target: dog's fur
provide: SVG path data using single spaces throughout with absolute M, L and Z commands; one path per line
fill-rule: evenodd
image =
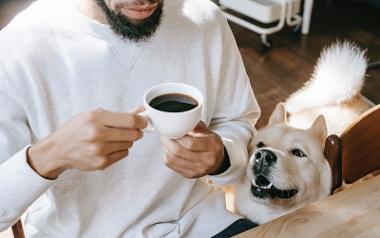
M 346 42 L 336 44 L 324 50 L 319 59 L 312 77 L 302 88 L 290 96 L 284 105 L 280 103 L 273 113 L 266 127 L 258 131 L 250 144 L 250 158 L 246 172 L 239 182 L 229 188 L 233 190 L 230 209 L 245 216 L 256 223 L 261 224 L 288 213 L 305 205 L 329 195 L 331 190 L 331 172 L 329 164 L 323 154 L 325 140 L 328 134 L 341 134 L 348 124 L 373 105 L 360 94 L 363 85 L 367 63 L 365 52 L 352 43 Z M 288 123 L 286 110 L 290 117 Z
M 285 104 L 286 110 L 289 114 L 289 125 L 299 128 L 307 128 L 318 115 L 324 115 L 327 123 L 328 134 L 335 134 L 340 135 L 347 126 L 361 114 L 375 105 L 362 96 L 361 92 L 364 82 L 367 65 L 367 59 L 365 55 L 365 51 L 360 49 L 357 45 L 349 42 L 339 42 L 323 50 L 310 80 L 300 89 L 294 93 L 287 99 Z

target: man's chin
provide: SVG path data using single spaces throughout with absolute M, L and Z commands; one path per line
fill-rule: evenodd
M 118 6 L 116 11 L 111 11 L 104 2 L 103 0 L 96 0 L 98 4 L 106 15 L 107 20 L 115 34 L 116 34 L 124 39 L 129 40 L 136 42 L 140 42 L 147 41 L 153 36 L 157 29 L 161 21 L 161 18 L 163 14 L 163 3 L 160 3 L 143 6 L 137 6 L 133 7 L 129 6 Z

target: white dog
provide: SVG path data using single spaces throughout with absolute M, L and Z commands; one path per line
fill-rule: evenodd
M 267 126 L 259 131 L 252 140 L 250 147 L 250 158 L 246 172 L 238 183 L 232 186 L 232 205 L 230 209 L 243 215 L 255 222 L 261 224 L 281 216 L 330 194 L 332 184 L 330 167 L 323 153 L 325 141 L 328 134 L 341 134 L 348 124 L 373 105 L 360 94 L 364 81 L 367 62 L 364 51 L 352 43 L 345 42 L 335 44 L 324 50 L 319 59 L 312 77 L 302 88 L 290 96 L 285 105 L 287 112 L 291 115 L 288 122 L 283 103 L 278 105 L 272 115 Z

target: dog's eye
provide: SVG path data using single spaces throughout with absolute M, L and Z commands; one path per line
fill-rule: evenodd
M 265 146 L 265 144 L 261 141 L 255 146 L 258 148 L 266 147 Z
M 302 150 L 298 149 L 294 149 L 292 151 L 291 149 L 291 153 L 295 156 L 300 157 L 307 157 L 307 156 Z

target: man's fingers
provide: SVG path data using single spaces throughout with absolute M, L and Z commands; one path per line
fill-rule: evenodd
M 178 157 L 168 153 L 166 153 L 165 156 L 165 163 L 168 167 L 169 165 L 172 166 L 179 167 L 183 169 L 188 170 L 190 171 L 195 169 L 196 166 L 194 162 L 188 161 L 184 159 Z
M 129 113 L 113 112 L 102 109 L 98 109 L 93 112 L 92 112 L 99 120 L 101 124 L 107 127 L 121 128 L 134 129 L 144 129 L 148 124 L 148 120 L 143 116 L 139 115 L 136 113 Z
M 195 178 L 195 176 L 191 171 L 184 169 L 180 167 L 178 167 L 171 165 L 167 165 L 167 167 L 174 171 L 183 177 L 186 178 L 190 179 Z
M 205 132 L 209 131 L 208 127 L 206 125 L 203 121 L 200 121 L 197 125 L 193 130 L 193 132 L 197 133 L 200 132 Z
M 131 112 L 136 113 L 140 113 L 146 110 L 145 109 L 143 106 L 140 106 L 136 108 Z
M 133 143 L 133 142 L 128 141 L 126 142 L 110 142 L 106 144 L 105 145 L 104 154 L 108 155 L 113 153 L 125 150 L 127 150 L 132 147 Z
M 177 157 L 189 160 L 192 160 L 192 158 L 196 158 L 198 156 L 193 153 L 198 153 L 186 149 L 182 147 L 179 143 L 174 140 L 169 139 L 164 137 L 161 137 L 161 143 L 163 144 L 164 150 Z
M 189 135 L 198 138 L 206 137 L 211 134 L 214 134 L 206 125 L 204 122 L 200 121 L 194 129 L 187 134 Z
M 111 164 L 112 164 L 122 159 L 128 155 L 129 151 L 128 150 L 125 150 L 121 151 L 115 152 L 107 156 L 107 158 Z
M 182 146 L 184 148 L 191 151 L 207 151 L 208 145 L 208 140 L 204 137 L 200 137 L 188 135 L 187 135 L 182 138 L 176 140 L 176 142 Z
M 166 154 L 165 157 L 165 165 L 169 168 L 175 171 L 183 176 L 187 178 L 192 178 L 196 176 L 195 172 L 196 170 L 196 164 L 192 162 L 176 157 L 172 155 Z
M 106 140 L 108 142 L 133 142 L 138 140 L 142 138 L 143 137 L 143 133 L 141 130 L 133 129 L 129 129 L 111 128 L 106 128 L 104 132 Z

